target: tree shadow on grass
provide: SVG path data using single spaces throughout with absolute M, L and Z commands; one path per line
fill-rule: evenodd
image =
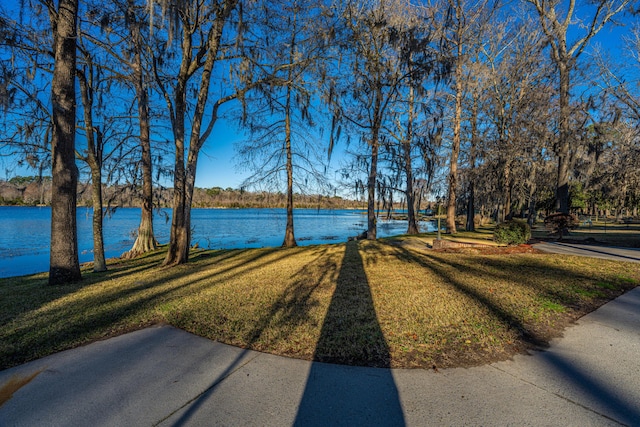
M 516 266 L 497 257 L 474 257 L 472 262 L 466 263 L 453 256 L 445 256 L 439 253 L 428 254 L 412 251 L 399 247 L 394 247 L 395 256 L 406 262 L 414 263 L 436 274 L 444 284 L 451 286 L 457 291 L 488 310 L 491 315 L 507 328 L 517 332 L 521 346 L 516 343 L 519 353 L 528 349 L 540 349 L 547 348 L 551 339 L 560 335 L 545 328 L 537 328 L 535 322 L 527 323 L 521 310 L 508 297 L 504 302 L 501 294 L 483 286 L 477 286 L 467 279 L 475 277 L 484 277 L 486 283 L 510 281 L 515 286 L 530 290 L 541 299 L 570 308 L 577 308 L 577 295 L 569 289 L 558 289 L 552 284 L 565 279 L 572 272 L 561 267 L 552 268 L 548 265 L 535 260 L 527 261 L 526 265 Z M 520 278 L 527 279 L 516 283 Z M 588 276 L 583 276 L 586 281 Z M 525 292 L 526 296 L 531 292 Z
M 571 384 L 568 389 L 578 390 L 578 394 L 585 396 L 590 403 L 587 409 L 592 406 L 603 409 L 607 417 L 613 416 L 612 420 L 635 425 L 640 419 L 639 409 L 611 380 L 607 374 L 592 372 L 579 364 L 580 354 L 564 354 L 549 347 L 548 337 L 541 335 L 508 310 L 499 306 L 496 302 L 486 295 L 482 291 L 467 283 L 456 273 L 472 271 L 478 274 L 487 274 L 480 269 L 476 270 L 467 265 L 455 262 L 455 258 L 446 258 L 439 255 L 429 255 L 416 253 L 402 248 L 395 248 L 395 256 L 406 262 L 412 262 L 439 275 L 443 281 L 488 309 L 501 322 L 518 331 L 521 340 L 525 343 L 527 348 L 540 350 L 536 356 L 546 364 L 550 375 L 561 379 L 560 381 Z M 568 296 L 533 284 L 537 291 L 548 297 L 565 303 Z M 551 272 L 559 280 L 572 272 L 559 266 Z M 539 264 L 534 261 L 531 268 L 548 269 L 548 265 Z M 496 258 L 492 263 L 496 267 L 507 268 Z M 496 274 L 496 278 L 501 280 L 505 278 L 502 272 Z
M 405 425 L 397 389 L 390 370 L 338 365 L 342 364 L 389 367 L 390 353 L 377 319 L 371 294 L 357 243 L 348 243 L 341 264 L 340 254 L 325 247 L 317 249 L 313 259 L 293 274 L 292 281 L 245 335 L 246 347 L 259 347 L 267 340 L 273 345 L 292 338 L 286 335 L 274 334 L 273 326 L 284 334 L 311 320 L 309 312 L 316 309 L 318 302 L 316 292 L 325 292 L 321 288 L 336 281 L 335 289 L 324 320 L 314 354 L 310 356 L 314 359 L 296 417 L 295 425 Z M 213 396 L 224 379 L 246 362 L 246 352 L 241 352 L 211 384 L 204 392 L 180 408 L 184 411 L 173 425 L 178 426 L 187 424 Z
M 508 327 L 516 330 L 521 339 L 528 347 L 539 348 L 547 347 L 548 343 L 545 339 L 532 330 L 516 315 L 505 308 L 497 304 L 490 295 L 486 294 L 480 289 L 467 283 L 459 277 L 450 267 L 454 267 L 458 271 L 470 270 L 471 267 L 456 263 L 451 259 L 447 259 L 435 256 L 429 256 L 409 251 L 403 248 L 396 248 L 397 256 L 402 259 L 419 264 L 423 268 L 430 270 L 435 273 L 441 278 L 443 282 L 453 287 L 462 294 L 470 298 L 488 309 L 490 313 L 502 323 Z
M 34 298 L 28 298 L 26 303 L 16 304 L 9 316 L 0 323 L 0 337 L 4 345 L 0 345 L 0 370 L 47 355 L 52 351 L 60 351 L 104 337 L 141 328 L 159 320 L 157 316 L 139 324 L 131 322 L 140 312 L 152 310 L 160 304 L 169 303 L 176 298 L 221 284 L 221 275 L 228 274 L 238 275 L 253 271 L 287 256 L 285 252 L 270 250 L 217 252 L 211 261 L 224 260 L 224 267 L 220 269 L 212 268 L 211 263 L 189 264 L 168 269 L 151 269 L 146 262 L 129 268 L 126 263 L 122 269 L 96 274 L 89 274 L 81 283 L 60 287 L 47 287 Z M 89 292 L 62 304 L 55 301 L 68 295 L 92 286 L 111 286 L 106 282 L 113 277 L 123 280 L 137 281 L 97 292 Z M 148 269 L 150 274 L 142 278 L 135 274 Z M 13 319 L 17 320 L 17 327 L 7 327 Z M 147 260 L 152 265 L 158 265 L 152 260 Z M 18 298 L 19 294 L 14 293 L 13 298 Z
M 585 270 L 560 263 L 551 265 L 548 261 L 536 256 L 508 256 L 504 257 L 496 256 L 473 257 L 470 262 L 466 262 L 439 254 L 430 254 L 429 258 L 442 264 L 456 269 L 462 274 L 484 276 L 488 275 L 497 281 L 510 281 L 515 286 L 522 289 L 528 289 L 544 300 L 572 310 L 576 317 L 587 313 L 633 287 L 633 282 L 627 283 L 620 279 L 618 274 L 589 270 Z M 594 296 L 599 295 L 599 299 L 595 300 L 591 298 L 584 299 L 583 296 Z M 611 287 L 607 289 L 597 285 L 598 281 Z
M 244 339 L 247 348 L 252 348 L 264 339 L 263 334 L 268 330 L 273 322 L 281 327 L 283 323 L 293 326 L 307 321 L 308 312 L 316 303 L 313 295 L 317 288 L 322 285 L 326 278 L 330 278 L 336 271 L 337 265 L 325 246 L 318 249 L 313 260 L 299 270 L 292 276 L 295 280 L 285 288 L 279 297 L 270 306 L 266 313 L 257 320 L 252 328 L 245 334 Z M 213 396 L 217 391 L 218 385 L 235 371 L 248 362 L 247 358 L 248 350 L 242 350 L 228 365 L 222 373 L 212 380 L 208 388 L 202 392 L 192 400 L 182 405 L 176 412 L 183 410 L 182 414 L 172 425 L 177 427 L 188 424 L 192 419 Z M 271 336 L 271 341 L 286 340 L 287 336 Z M 291 255 L 291 249 L 283 249 L 282 253 Z
M 386 368 L 390 367 L 390 352 L 377 318 L 369 285 L 357 242 L 348 242 L 336 285 L 321 331 L 314 355 L 314 362 L 311 367 L 302 399 L 299 406 L 294 425 L 304 426 L 323 425 L 405 425 L 404 417 L 396 385 L 389 369 L 367 368 L 352 366 L 339 366 L 328 363 L 373 366 Z

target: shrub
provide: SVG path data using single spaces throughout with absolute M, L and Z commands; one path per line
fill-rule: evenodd
M 557 212 L 546 217 L 544 221 L 546 227 L 551 234 L 559 235 L 561 237 L 565 235 L 569 234 L 569 230 L 576 228 L 579 224 L 578 217 L 572 214 L 568 214 Z
M 531 230 L 529 226 L 525 221 L 519 220 L 510 220 L 496 225 L 493 236 L 494 241 L 511 245 L 514 245 L 526 243 L 531 237 Z

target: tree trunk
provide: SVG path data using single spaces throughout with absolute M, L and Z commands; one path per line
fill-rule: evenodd
M 140 127 L 141 133 L 141 147 L 142 151 L 141 164 L 143 180 L 142 193 L 141 221 L 138 230 L 136 240 L 131 250 L 125 253 L 125 257 L 132 258 L 156 249 L 157 245 L 153 229 L 153 198 L 152 175 L 152 166 L 149 136 L 148 122 L 144 126 L 141 119 Z
M 101 168 L 92 166 L 91 168 L 92 184 L 92 193 L 93 215 L 92 225 L 93 237 L 93 247 L 94 254 L 93 272 L 99 272 L 106 271 L 107 267 L 105 258 L 103 234 L 103 205 L 101 179 Z
M 297 246 L 294 233 L 293 202 L 293 171 L 292 158 L 291 135 L 291 90 L 290 86 L 287 86 L 285 113 L 285 138 L 286 160 L 287 182 L 287 201 L 286 212 L 287 216 L 284 243 L 283 241 L 282 247 L 293 247 Z M 290 67 L 289 74 L 289 80 L 290 82 L 292 73 Z M 293 42 L 291 47 L 293 55 Z
M 475 231 L 475 224 L 474 220 L 475 214 L 475 187 L 473 181 L 470 181 L 468 187 L 468 196 L 466 214 L 466 222 L 465 227 L 466 231 Z
M 556 202 L 556 208 L 559 212 L 568 214 L 570 209 L 569 190 L 570 150 L 570 109 L 569 103 L 570 71 L 569 66 L 566 61 L 558 61 L 560 83 L 559 104 L 560 110 L 559 133 L 559 139 L 556 152 L 558 159 L 557 181 Z
M 374 108 L 372 113 L 373 119 L 370 142 L 371 150 L 371 161 L 367 186 L 368 190 L 367 209 L 367 240 L 377 240 L 377 218 L 375 206 L 375 193 L 377 177 L 377 168 L 379 148 L 379 134 L 381 126 L 382 104 L 382 93 L 379 85 L 375 91 Z
M 457 171 L 460 146 L 461 118 L 462 112 L 462 94 L 461 81 L 460 84 L 456 83 L 457 90 L 454 125 L 454 131 L 450 161 L 450 166 L 448 182 L 448 197 L 447 204 L 446 225 L 447 233 L 453 234 L 457 233 L 456 225 L 455 221 L 456 211 Z
M 86 156 L 82 158 L 90 167 L 92 184 L 92 196 L 93 216 L 92 223 L 93 245 L 93 271 L 98 272 L 107 271 L 104 249 L 103 228 L 103 208 L 102 185 L 101 179 L 102 175 L 102 153 L 103 141 L 99 129 L 94 128 L 93 119 L 93 91 L 84 70 L 78 70 L 77 73 L 83 108 L 85 131 L 85 136 L 87 143 L 87 149 Z M 88 69 L 88 73 L 94 72 L 89 64 Z M 86 62 L 90 64 L 90 57 Z
M 170 240 L 166 256 L 163 265 L 167 266 L 179 264 L 187 262 L 189 245 L 188 230 L 189 225 L 186 216 L 186 201 L 185 197 L 186 187 L 186 176 L 184 164 L 184 140 L 176 140 L 175 144 L 174 187 L 172 218 L 170 233 Z
M 183 264 L 188 262 L 191 238 L 190 216 L 191 212 L 193 191 L 195 180 L 195 172 L 197 160 L 197 154 L 192 152 L 190 147 L 187 162 L 187 168 L 183 167 L 175 169 L 181 169 L 180 174 L 180 180 L 175 183 L 175 187 L 174 205 L 169 248 L 166 256 L 163 265 L 172 265 Z
M 507 158 L 504 162 L 504 178 L 503 189 L 504 199 L 503 212 L 501 216 L 503 221 L 510 219 L 511 215 L 512 195 L 511 172 L 510 166 L 510 162 Z
M 477 97 L 474 96 L 474 100 L 472 108 L 471 121 L 471 142 L 469 164 L 469 174 L 468 195 L 466 219 L 466 231 L 475 231 L 475 177 L 476 149 L 478 142 L 478 102 Z
M 140 137 L 142 179 L 143 177 L 142 196 L 141 219 L 135 243 L 131 249 L 122 256 L 126 258 L 133 258 L 158 248 L 153 229 L 153 196 L 152 165 L 150 135 L 149 103 L 142 63 L 142 43 L 139 25 L 134 22 L 131 26 L 132 38 L 134 51 L 133 72 L 134 84 L 138 106 Z
M 188 260 L 188 246 L 183 243 L 189 239 L 185 239 L 185 188 L 186 182 L 185 178 L 184 155 L 184 107 L 184 101 L 179 94 L 176 97 L 176 111 L 174 135 L 175 151 L 173 203 L 171 227 L 170 230 L 170 239 L 166 256 L 163 265 L 167 266 L 184 263 Z
M 450 167 L 448 183 L 448 194 L 446 224 L 447 233 L 452 234 L 457 233 L 455 220 L 456 212 L 457 171 L 457 166 L 460 148 L 462 113 L 463 83 L 463 75 L 462 34 L 462 25 L 461 21 L 462 13 L 460 4 L 458 3 L 456 9 L 456 17 L 458 21 L 458 25 L 457 34 L 458 38 L 457 43 L 457 54 L 455 67 L 455 108 L 453 126 L 453 132 L 452 149 L 450 159 Z
M 76 25 L 78 6 L 77 0 L 60 0 L 57 14 L 50 13 L 54 39 L 54 69 L 51 90 L 51 97 L 53 106 L 52 117 L 52 136 L 51 140 L 52 160 L 51 240 L 50 254 L 49 285 L 55 285 L 78 281 L 82 279 L 79 265 L 77 239 L 76 196 L 78 172 L 75 162 L 75 116 L 76 112 L 75 89 L 76 54 Z
M 392 215 L 394 203 L 393 198 L 393 191 L 390 190 L 385 188 L 384 191 L 386 194 L 388 191 L 389 198 L 387 202 L 386 201 L 387 210 L 386 220 L 390 220 L 392 219 Z M 383 198 L 383 205 L 385 204 L 385 200 Z
M 368 240 L 376 240 L 377 236 L 376 214 L 375 203 L 375 189 L 377 177 L 377 168 L 379 145 L 377 132 L 374 132 L 371 142 L 371 161 L 368 179 L 367 220 L 368 218 L 367 237 Z
M 413 185 L 412 160 L 411 157 L 411 147 L 413 136 L 414 104 L 414 91 L 413 87 L 410 87 L 409 92 L 409 110 L 407 128 L 407 133 L 402 145 L 404 152 L 404 163 L 406 179 L 407 221 L 408 219 L 408 225 L 407 234 L 419 234 L 419 228 L 416 220 L 415 209 L 415 197 Z
M 536 175 L 537 173 L 536 166 L 532 164 L 531 173 L 529 179 L 529 197 L 528 218 L 527 222 L 532 228 L 536 221 L 537 212 L 536 209 Z

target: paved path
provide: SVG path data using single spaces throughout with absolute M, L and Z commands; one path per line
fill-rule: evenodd
M 538 249 L 550 253 L 584 256 L 597 258 L 608 259 L 619 261 L 623 261 L 640 262 L 640 249 L 630 248 L 622 248 L 580 244 L 576 244 L 560 242 L 541 242 L 533 245 Z
M 329 426 L 333 425 L 490 426 L 640 426 L 640 291 L 638 287 L 581 319 L 546 351 L 516 357 L 512 360 L 470 369 L 416 370 L 396 370 L 339 366 L 284 358 L 223 345 L 168 326 L 153 327 L 53 355 L 0 373 L 0 399 L 8 397 L 7 384 L 30 380 L 0 406 L 0 426 L 218 426 Z

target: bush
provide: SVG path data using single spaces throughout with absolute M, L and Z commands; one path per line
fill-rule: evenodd
M 544 221 L 545 226 L 551 234 L 562 236 L 569 234 L 569 230 L 578 227 L 579 223 L 577 216 L 570 214 L 566 214 L 558 212 L 546 217 Z
M 531 230 L 529 226 L 525 221 L 519 220 L 510 220 L 496 225 L 493 236 L 494 241 L 510 245 L 525 244 L 531 237 Z

